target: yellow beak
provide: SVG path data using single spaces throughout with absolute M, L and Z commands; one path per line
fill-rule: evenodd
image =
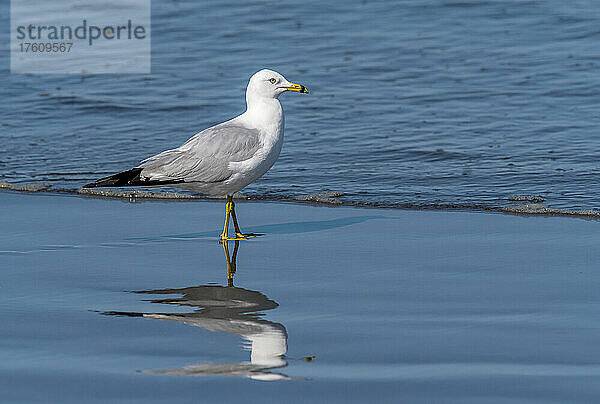
M 285 89 L 289 91 L 293 91 L 301 93 L 309 93 L 308 89 L 302 85 L 293 83 L 289 83 L 292 85 L 289 87 L 285 87 Z

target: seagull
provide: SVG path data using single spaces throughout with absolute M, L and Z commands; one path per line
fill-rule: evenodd
M 283 110 L 278 98 L 283 93 L 289 91 L 308 93 L 307 89 L 302 85 L 289 82 L 284 76 L 273 70 L 263 69 L 254 74 L 250 79 L 246 91 L 246 111 L 237 117 L 206 129 L 194 135 L 178 148 L 167 150 L 144 160 L 135 168 L 100 179 L 82 188 L 137 186 L 171 186 L 207 195 L 226 195 L 225 220 L 223 232 L 220 236 L 221 240 L 243 240 L 261 235 L 241 232 L 236 216 L 233 195 L 265 174 L 275 163 L 280 153 L 283 142 L 284 120 Z M 233 221 L 236 236 L 230 237 L 228 233 L 230 216 Z

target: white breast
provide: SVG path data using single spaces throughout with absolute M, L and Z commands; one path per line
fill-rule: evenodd
M 238 117 L 243 124 L 249 127 L 258 129 L 260 133 L 262 146 L 252 158 L 239 162 L 233 162 L 229 163 L 229 168 L 237 173 L 225 182 L 230 186 L 241 189 L 259 178 L 267 172 L 274 164 L 278 158 L 283 144 L 284 126 L 284 121 L 283 112 L 280 104 L 277 99 L 271 99 L 249 109 L 243 114 Z

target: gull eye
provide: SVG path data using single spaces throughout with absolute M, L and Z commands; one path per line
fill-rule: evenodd
M 270 78 L 269 81 L 270 83 L 274 84 L 276 83 L 276 79 L 274 78 Z

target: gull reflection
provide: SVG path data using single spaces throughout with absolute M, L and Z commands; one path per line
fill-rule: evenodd
M 285 327 L 281 324 L 262 319 L 262 312 L 276 308 L 278 304 L 260 292 L 234 287 L 234 278 L 239 241 L 235 241 L 234 250 L 230 255 L 228 242 L 222 242 L 227 264 L 227 286 L 207 285 L 177 289 L 168 289 L 140 291 L 134 293 L 158 295 L 179 295 L 175 297 L 150 300 L 152 303 L 191 307 L 195 310 L 190 313 L 140 313 L 106 312 L 105 315 L 115 315 L 140 316 L 151 319 L 174 321 L 201 327 L 209 331 L 230 333 L 238 335 L 246 342 L 245 346 L 250 352 L 250 361 L 238 363 L 204 363 L 192 365 L 181 369 L 151 370 L 144 373 L 178 375 L 208 375 L 241 376 L 259 380 L 282 380 L 291 378 L 281 373 L 272 372 L 271 370 L 287 366 L 285 355 L 287 351 L 287 333 Z

